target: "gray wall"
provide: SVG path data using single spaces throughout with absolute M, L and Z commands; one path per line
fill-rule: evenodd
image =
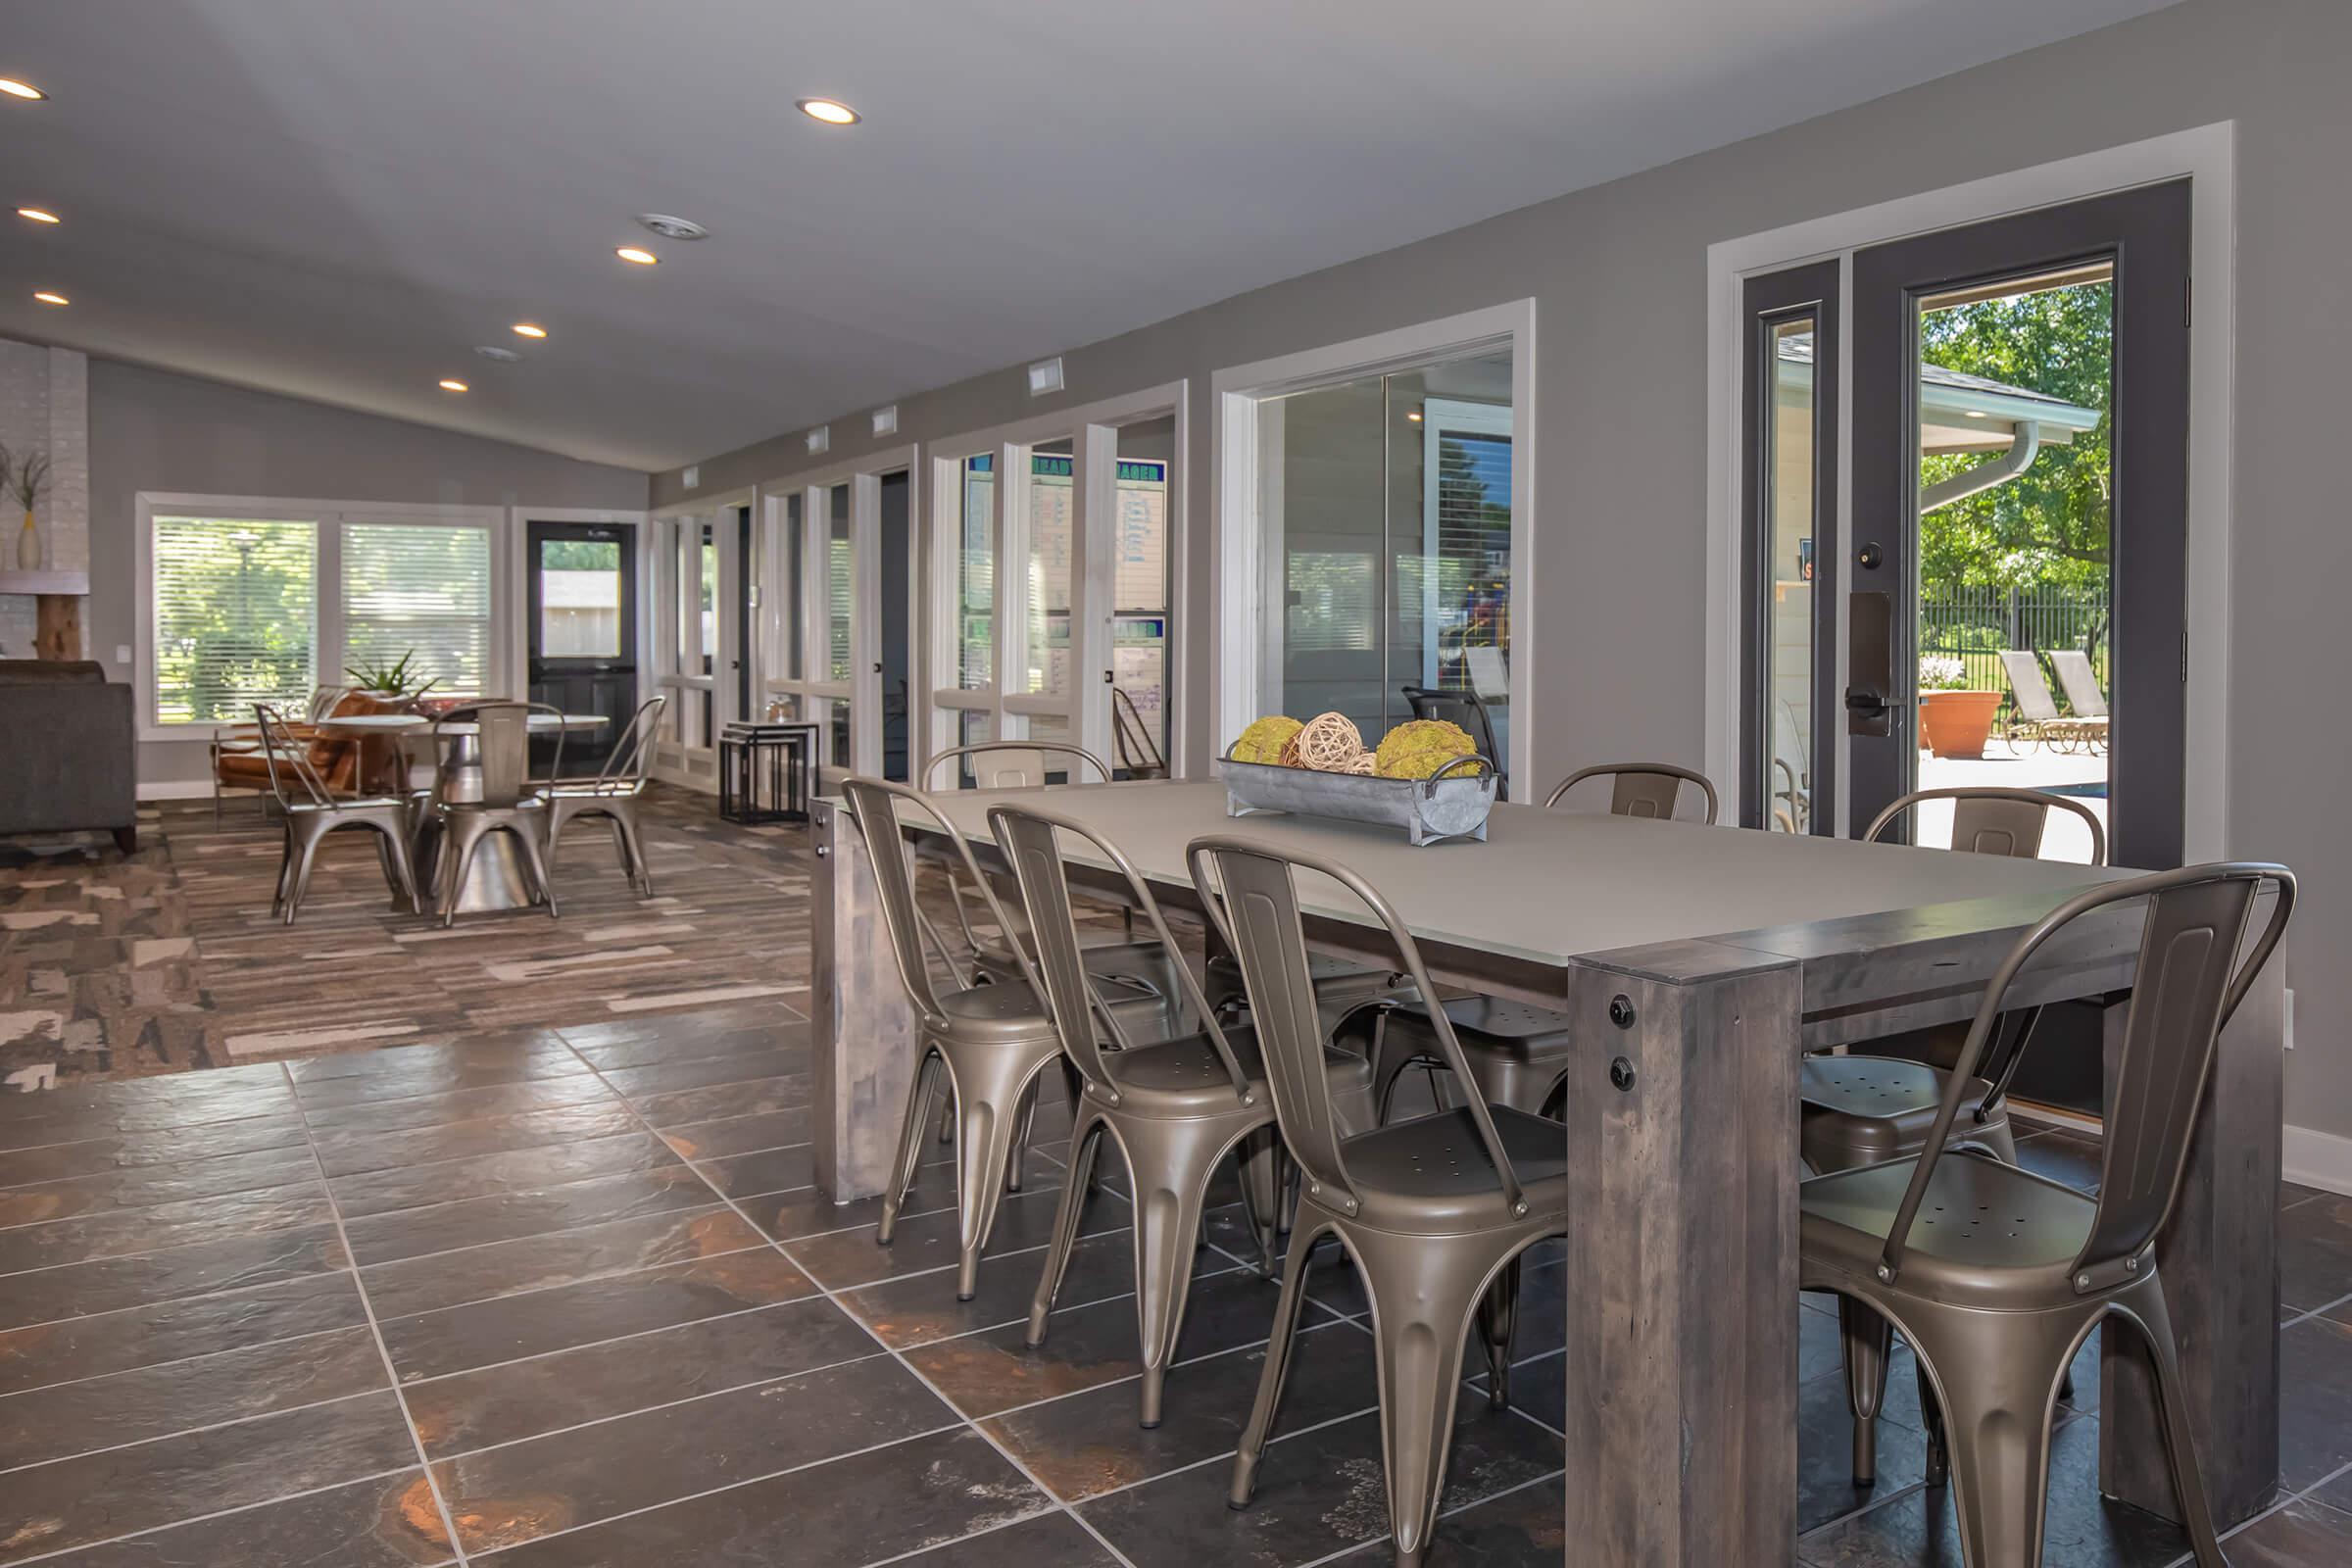
M 2352 976 L 2334 956 L 2352 946 L 2352 835 L 2322 804 L 2352 767 L 2352 731 L 2310 709 L 2333 705 L 2336 601 L 2352 574 L 2352 536 L 2332 458 L 2337 383 L 2352 359 L 2352 7 L 2341 0 L 2190 0 L 2187 4 L 1961 74 L 1776 133 L 1250 294 L 1066 354 L 1066 406 L 1191 376 L 1191 580 L 1207 583 L 1208 376 L 1215 369 L 1525 296 L 1539 299 L 1538 419 L 1544 515 L 1533 520 L 1531 551 L 1544 593 L 1534 760 L 1541 777 L 1603 751 L 1701 760 L 1708 391 L 1704 253 L 1711 242 L 2218 121 L 2238 123 L 2238 293 L 2233 703 L 2242 754 L 2230 770 L 2230 851 L 2291 860 L 2308 888 L 2289 956 L 2300 1040 L 2287 1075 L 2295 1122 L 2352 1137 Z M 901 401 L 899 443 L 989 426 L 1053 406 L 1027 398 L 1018 366 Z M 706 494 L 786 473 L 808 464 L 795 435 L 703 462 Z M 870 448 L 860 411 L 842 411 L 828 464 Z M 1184 641 L 1191 691 L 1207 693 L 1207 636 Z M 1207 702 L 1195 701 L 1189 755 L 1207 755 Z M 674 473 L 654 480 L 657 505 L 685 497 Z
M 84 633 L 87 654 L 107 662 L 115 679 L 134 679 L 134 668 L 113 662 L 119 645 L 135 645 L 135 497 L 143 491 L 313 500 L 561 508 L 641 509 L 646 504 L 647 476 L 495 441 L 116 362 L 89 361 L 90 543 L 92 593 Z M 143 745 L 139 766 L 142 785 L 204 778 L 207 758 L 201 741 Z

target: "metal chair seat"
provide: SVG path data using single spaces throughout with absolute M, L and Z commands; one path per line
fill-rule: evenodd
M 1230 1074 L 1208 1036 L 1203 1032 L 1103 1054 L 1103 1067 L 1120 1110 L 1143 1116 L 1197 1116 L 1221 1102 L 1229 1107 L 1235 1099 Z M 1326 1071 L 1336 1099 L 1353 1102 L 1361 1112 L 1360 1124 L 1370 1126 L 1371 1064 L 1364 1056 L 1334 1047 L 1326 1047 Z M 1227 1026 L 1223 1036 L 1250 1078 L 1257 1103 L 1268 1104 L 1264 1066 L 1254 1035 L 1248 1027 Z M 1085 1092 L 1092 1098 L 1105 1098 L 1091 1084 Z
M 1898 1058 L 1855 1055 L 1806 1057 L 1800 1067 L 1801 1152 L 1806 1166 L 1816 1172 L 1830 1172 L 1895 1159 L 1923 1148 L 1946 1092 L 1951 1075 L 1930 1064 Z M 1991 1083 L 1977 1078 L 1965 1089 L 1954 1136 L 1963 1143 L 1982 1146 L 2014 1163 L 2015 1148 L 2006 1108 Z
M 1043 1002 L 1025 981 L 994 982 L 942 993 L 939 998 L 942 1014 L 959 1042 L 976 1046 L 1051 1044 L 1058 1052 L 1058 1036 Z M 1170 1004 L 1157 995 L 1109 1000 L 1107 1004 L 1124 1022 L 1146 1031 L 1165 1033 Z
M 1335 956 L 1310 953 L 1307 956 L 1307 971 L 1319 1003 L 1352 1006 L 1393 995 L 1398 990 L 1398 978 L 1393 971 L 1363 965 Z M 1219 954 L 1207 959 L 1204 989 L 1214 1004 L 1221 1007 L 1233 1003 L 1247 1006 L 1247 994 L 1240 967 L 1229 955 Z
M 2023 1301 L 2035 1304 L 2071 1291 L 2069 1271 L 2092 1232 L 2097 1200 L 2057 1182 L 1990 1157 L 1939 1159 L 1931 1173 L 1905 1253 L 1904 1290 L 1952 1305 L 1994 1310 Z M 1808 1179 L 1801 1187 L 1801 1248 L 1809 1275 L 1874 1278 L 1918 1161 L 1916 1156 Z
M 1526 1223 L 1565 1226 L 1568 1205 L 1565 1142 L 1559 1123 L 1502 1105 L 1492 1105 L 1489 1112 L 1525 1196 L 1526 1212 L 1517 1214 L 1467 1108 L 1448 1109 L 1383 1127 L 1344 1140 L 1340 1147 L 1360 1207 L 1350 1219 L 1374 1229 L 1416 1235 L 1456 1235 L 1468 1229 L 1498 1229 Z
M 1547 1108 L 1567 1070 L 1575 1045 L 1568 1016 L 1528 1004 L 1474 995 L 1448 1000 L 1443 1004 L 1469 1065 L 1475 1090 L 1490 1102 L 1539 1116 Z M 1387 1011 L 1375 1053 L 1375 1075 L 1385 1097 L 1400 1072 L 1416 1061 L 1437 1062 L 1444 1060 L 1433 1021 L 1426 1006 L 1405 1003 Z

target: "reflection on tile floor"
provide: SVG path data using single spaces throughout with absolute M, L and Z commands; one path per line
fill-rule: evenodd
M 1043 1240 L 1063 1181 L 1060 1109 L 1043 1115 L 1024 1193 L 1008 1200 L 974 1302 L 955 1302 L 952 1169 L 935 1146 L 892 1249 L 874 1246 L 872 1204 L 828 1205 L 810 1188 L 806 1023 L 787 1006 L 759 1000 L 703 1010 L 0 1099 L 0 1564 L 384 1568 L 912 1563 L 943 1568 L 1383 1563 L 1389 1554 L 1366 1303 L 1336 1249 L 1319 1256 L 1282 1427 L 1251 1509 L 1226 1509 L 1227 1460 L 1253 1394 L 1274 1291 L 1251 1270 L 1230 1193 L 1210 1220 L 1162 1426 L 1137 1429 L 1131 1250 L 1122 1172 L 1105 1172 L 1044 1348 L 1022 1344 Z M 2241 1568 L 2352 1561 L 2352 1200 L 2293 1189 L 2281 1206 L 2285 1493 L 2230 1545 Z M 1559 1250 L 1546 1246 L 1528 1267 L 1510 1410 L 1494 1412 L 1477 1381 L 1464 1391 L 1435 1564 L 1561 1563 L 1563 1379 Z M 1907 1351 L 1896 1352 L 1875 1491 L 1852 1488 L 1834 1316 L 1810 1298 L 1800 1310 L 1802 1561 L 1813 1566 L 1957 1562 L 1946 1496 L 1920 1484 L 1924 1446 Z M 2057 1438 L 2047 1560 L 2056 1568 L 2174 1563 L 2184 1548 L 2171 1525 L 2096 1496 L 2096 1346 L 2085 1349 Z M 2096 1176 L 2093 1146 L 2048 1131 L 2024 1144 L 2036 1167 Z

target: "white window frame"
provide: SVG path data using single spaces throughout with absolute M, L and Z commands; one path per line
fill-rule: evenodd
M 1444 397 L 1425 397 L 1422 404 L 1423 455 L 1422 535 L 1424 560 L 1434 561 L 1439 556 L 1440 444 L 1448 432 L 1485 436 L 1500 436 L 1510 439 L 1513 488 L 1512 571 L 1514 581 L 1520 565 L 1517 504 L 1518 453 L 1514 411 L 1509 408 Z M 1438 683 L 1437 630 L 1441 610 L 1439 577 L 1435 571 L 1425 569 L 1422 594 L 1424 640 L 1422 659 L 1422 685 L 1434 688 Z M 1515 661 L 1518 626 L 1506 616 Z
M 156 722 L 157 669 L 155 641 L 154 528 L 158 516 L 205 519 L 308 522 L 318 529 L 315 573 L 317 629 L 315 683 L 329 684 L 344 665 L 345 620 L 341 567 L 342 528 L 352 524 L 401 524 L 479 527 L 488 535 L 491 614 L 485 686 L 507 690 L 519 666 L 513 661 L 514 562 L 506 535 L 512 528 L 509 507 L 329 501 L 141 491 L 134 500 L 136 738 L 143 743 L 205 742 L 222 720 L 163 725 Z
M 921 596 L 923 642 L 920 722 L 909 725 L 920 743 L 915 778 L 929 759 L 959 744 L 962 712 L 989 713 L 992 739 L 1026 739 L 1033 717 L 1063 717 L 1071 742 L 1115 766 L 1107 676 L 1111 673 L 1118 434 L 1122 426 L 1172 416 L 1174 429 L 1165 502 L 1169 575 L 1166 749 L 1175 776 L 1186 776 L 1184 662 L 1188 628 L 1186 457 L 1189 447 L 1189 382 L 1181 379 L 1123 395 L 925 443 L 930 480 Z M 1036 446 L 1067 439 L 1073 460 L 1070 683 L 1063 693 L 1031 693 L 1022 689 L 1028 665 L 1027 494 L 1028 465 Z M 995 567 L 994 681 L 985 688 L 961 690 L 957 617 L 963 462 L 982 453 L 995 457 L 993 543 Z
M 756 488 L 744 488 L 653 511 L 641 531 L 641 602 L 650 608 L 641 615 L 641 633 L 650 631 L 650 657 L 641 657 L 639 686 L 668 694 L 672 712 L 662 715 L 665 726 L 675 714 L 680 740 L 658 739 L 651 765 L 657 776 L 700 791 L 716 792 L 716 731 L 725 721 L 733 683 L 718 679 L 723 667 L 717 652 L 732 645 L 738 612 L 727 590 L 731 574 L 729 564 L 737 550 L 733 531 L 717 524 L 737 507 L 758 505 Z M 683 604 L 682 549 L 690 536 L 698 544 L 704 524 L 710 524 L 720 561 L 719 582 L 714 587 L 719 650 L 712 650 L 712 672 L 680 667 Z M 690 737 L 699 736 L 699 726 L 687 723 L 688 693 L 701 692 L 712 710 L 713 744 L 706 748 Z
M 1540 629 L 1530 609 L 1540 602 L 1533 521 L 1541 516 L 1536 300 L 1529 297 L 1331 345 L 1216 370 L 1211 376 L 1211 475 L 1212 626 L 1254 628 L 1254 635 L 1219 636 L 1212 641 L 1210 748 L 1219 753 L 1255 717 L 1277 710 L 1280 669 L 1281 609 L 1269 587 L 1265 547 L 1281 520 L 1265 516 L 1259 472 L 1261 454 L 1258 414 L 1263 400 L 1505 348 L 1512 355 L 1513 493 L 1509 596 L 1511 743 L 1505 771 L 1516 780 L 1533 780 L 1532 670 L 1537 667 Z

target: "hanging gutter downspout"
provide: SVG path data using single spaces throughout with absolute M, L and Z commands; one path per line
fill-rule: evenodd
M 2011 447 L 2002 455 L 1928 486 L 1920 492 L 1918 512 L 1922 515 L 1998 486 L 2023 474 L 2036 459 L 2040 440 L 2038 421 L 2019 420 Z

